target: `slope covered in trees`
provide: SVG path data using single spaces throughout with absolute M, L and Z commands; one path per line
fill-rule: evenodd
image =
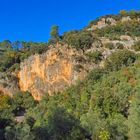
M 119 15 L 114 15 L 113 18 L 117 21 L 116 25 L 107 25 L 106 27 L 94 30 L 88 30 L 101 19 L 90 23 L 87 27 L 79 31 L 76 30 L 67 32 L 60 36 L 58 32 L 58 27 L 53 25 L 52 29 L 50 42 L 46 43 L 24 42 L 16 42 L 12 43 L 7 40 L 0 43 L 1 48 L 0 53 L 0 71 L 6 73 L 18 71 L 20 63 L 31 55 L 38 53 L 40 54 L 47 51 L 51 43 L 52 48 L 58 42 L 63 44 L 67 43 L 70 47 L 75 48 L 88 58 L 89 63 L 93 62 L 96 66 L 93 70 L 92 69 L 83 81 L 77 81 L 76 85 L 72 85 L 64 90 L 51 96 L 46 93 L 40 101 L 35 101 L 29 92 L 24 92 L 20 91 L 13 96 L 12 98 L 6 95 L 0 94 L 0 139 L 3 140 L 138 140 L 140 136 L 140 95 L 139 91 L 140 79 L 140 59 L 139 50 L 140 46 L 139 39 L 139 23 L 138 19 L 140 15 L 139 11 L 129 11 L 131 12 L 121 11 Z M 122 43 L 119 39 L 122 34 L 137 39 L 132 43 L 131 47 L 125 47 L 127 40 Z M 128 15 L 131 19 L 131 22 L 121 22 L 122 17 L 127 17 Z M 104 43 L 101 37 L 108 38 L 110 42 Z M 117 40 L 117 44 L 108 44 L 113 40 Z M 104 55 L 104 50 L 110 53 L 109 55 Z

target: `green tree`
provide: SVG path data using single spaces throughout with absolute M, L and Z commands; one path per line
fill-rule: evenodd
M 101 113 L 100 110 L 96 109 L 95 110 L 95 111 L 90 110 L 88 113 L 81 116 L 81 123 L 84 128 L 89 131 L 90 134 L 93 140 L 95 139 L 95 140 L 97 139 L 98 140 L 100 135 L 101 135 L 102 130 L 106 130 L 106 125 L 107 127 L 106 123 L 107 123 Z M 108 136 L 108 139 L 107 140 L 110 138 Z
M 80 31 L 73 30 L 73 31 L 68 32 L 64 33 L 63 37 L 63 41 L 72 46 L 78 49 L 82 49 L 84 51 L 85 49 L 89 49 L 92 45 L 93 41 L 97 38 L 94 38 L 90 32 Z
M 24 112 L 30 108 L 32 108 L 36 106 L 36 102 L 37 103 L 29 92 L 19 92 L 15 94 L 12 100 L 12 108 L 15 115 L 18 115 L 21 111 L 21 113 Z
M 82 128 L 80 127 L 79 123 L 80 122 L 73 117 L 73 116 L 66 112 L 66 110 L 62 108 L 58 107 L 56 108 L 54 108 L 50 113 L 48 117 L 48 124 L 50 139 L 53 140 L 73 140 L 84 139 L 84 132 Z
M 27 124 L 23 123 L 21 124 L 17 124 L 13 126 L 9 126 L 5 128 L 7 129 L 4 130 L 6 130 L 5 135 L 6 140 L 33 140 L 33 136 L 31 132 L 30 131 L 30 126 Z
M 55 43 L 58 42 L 60 38 L 58 29 L 60 28 L 56 25 L 53 25 L 51 28 L 50 34 L 50 38 L 49 42 L 51 43 Z

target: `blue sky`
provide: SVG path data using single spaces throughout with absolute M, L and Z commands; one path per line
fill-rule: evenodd
M 0 0 L 0 41 L 3 40 L 8 39 L 12 41 L 18 40 L 33 41 L 47 41 L 49 37 L 49 34 L 51 25 L 56 24 L 59 26 L 60 33 L 64 33 L 62 32 L 73 29 L 79 29 L 85 26 L 90 20 L 94 19 L 99 16 L 107 14 L 119 13 L 117 12 L 122 9 L 128 10 L 133 9 L 140 10 L 140 0 Z

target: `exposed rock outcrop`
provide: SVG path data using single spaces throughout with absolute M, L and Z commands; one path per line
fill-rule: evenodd
M 0 73 L 0 94 L 4 94 L 7 95 L 12 96 L 18 91 L 19 91 L 18 85 L 18 81 L 17 77 L 11 74 Z
M 128 15 L 127 17 L 122 17 L 121 22 L 127 22 L 131 21 L 131 19 Z
M 99 19 L 96 24 L 93 24 L 90 28 L 86 29 L 90 31 L 95 31 L 93 30 L 104 28 L 108 26 L 113 26 L 117 25 L 118 22 L 121 23 L 129 22 L 133 20 L 130 16 L 125 16 L 127 17 L 123 17 L 119 20 L 117 20 L 111 17 L 104 18 L 104 17 Z M 134 20 L 139 22 L 140 20 L 140 18 L 137 18 Z
M 73 58 L 74 55 L 78 55 L 78 51 L 77 53 L 75 49 L 69 49 L 68 45 L 62 46 L 57 45 L 57 47 L 49 49 L 47 52 L 41 55 L 36 54 L 36 55 L 29 57 L 28 59 L 21 63 L 20 67 L 20 71 L 18 76 L 19 80 L 19 86 L 22 91 L 27 91 L 31 92 L 33 96 L 36 100 L 40 100 L 41 96 L 46 92 L 51 96 L 53 92 L 57 92 L 62 90 L 68 86 L 75 83 L 75 81 L 84 77 L 84 72 L 76 72 L 74 69 L 76 65 L 76 63 L 74 59 Z

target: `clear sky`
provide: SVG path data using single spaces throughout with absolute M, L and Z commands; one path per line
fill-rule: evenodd
M 90 20 L 94 19 L 99 16 L 107 14 L 119 13 L 117 12 L 122 9 L 129 10 L 131 9 L 140 10 L 140 0 L 0 0 L 0 41 L 3 40 L 8 39 L 12 41 L 16 40 L 35 41 L 47 41 L 49 37 L 49 34 L 51 25 L 56 24 L 59 26 L 60 32 L 61 33 L 68 30 L 75 29 L 79 29 L 85 26 Z

